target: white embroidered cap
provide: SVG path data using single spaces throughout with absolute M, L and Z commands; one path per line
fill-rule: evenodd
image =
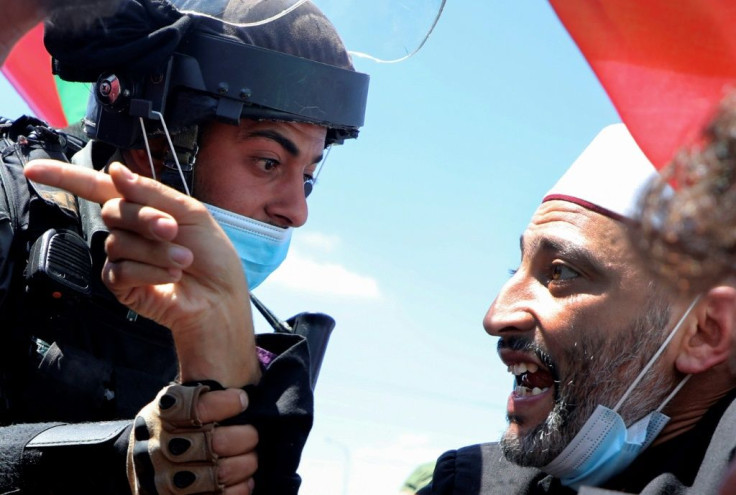
M 604 127 L 571 166 L 545 196 L 542 202 L 553 200 L 562 200 L 571 202 L 618 220 L 636 218 L 639 207 L 639 198 L 658 172 L 640 149 L 624 124 L 615 124 Z

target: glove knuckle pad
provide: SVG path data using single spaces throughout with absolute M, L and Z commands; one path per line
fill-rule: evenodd
M 197 414 L 197 405 L 200 395 L 208 391 L 209 387 L 202 385 L 193 386 L 171 385 L 162 390 L 154 401 L 142 409 L 134 421 L 128 452 L 128 476 L 134 495 L 189 495 L 205 493 L 222 493 L 224 487 L 218 483 L 217 456 L 212 447 L 214 423 L 202 424 Z

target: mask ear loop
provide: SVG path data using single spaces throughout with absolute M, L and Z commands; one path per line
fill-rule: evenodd
M 652 366 L 664 351 L 681 327 L 685 320 L 701 297 L 699 294 L 690 304 L 666 339 L 654 355 L 645 366 L 620 399 L 613 409 L 614 412 L 618 412 L 624 401 L 631 394 L 633 390 L 640 382 Z M 691 375 L 687 375 L 680 383 L 660 407 L 658 411 L 664 406 L 685 383 Z
M 687 374 L 680 382 L 670 394 L 657 409 L 656 412 L 661 412 L 662 410 L 669 402 L 680 390 L 687 382 L 692 376 L 692 374 Z

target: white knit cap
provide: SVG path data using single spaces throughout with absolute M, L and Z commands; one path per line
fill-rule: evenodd
M 640 149 L 624 124 L 615 124 L 604 127 L 577 159 L 545 196 L 543 202 L 554 200 L 562 200 L 571 202 L 618 220 L 625 218 L 632 219 L 637 217 L 640 196 L 658 172 Z

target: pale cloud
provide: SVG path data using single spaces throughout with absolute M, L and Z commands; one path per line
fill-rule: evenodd
M 341 242 L 339 237 L 335 235 L 329 235 L 316 232 L 299 232 L 298 234 L 294 233 L 294 244 L 297 244 L 299 248 L 320 253 L 328 253 L 333 252 L 340 246 Z
M 381 295 L 377 281 L 372 277 L 352 272 L 340 264 L 318 261 L 301 253 L 298 249 L 292 248 L 286 260 L 269 278 L 269 283 L 290 289 L 314 294 L 373 299 L 379 299 Z M 327 236 L 317 237 L 311 238 L 315 246 L 321 243 L 322 247 L 332 249 L 337 244 L 336 240 Z
M 308 455 L 302 459 L 299 471 L 304 480 L 300 493 L 307 495 L 343 494 L 358 495 L 373 495 L 377 494 L 398 495 L 400 486 L 418 465 L 435 460 L 445 449 L 431 445 L 431 441 L 426 435 L 407 433 L 397 436 L 381 445 L 367 445 L 355 448 L 345 445 L 340 449 L 334 446 L 331 452 L 326 449 L 320 452 L 324 455 Z M 319 440 L 310 439 L 313 443 Z
M 390 445 L 365 447 L 359 450 L 361 457 L 368 459 L 381 459 L 391 462 L 408 462 L 415 466 L 421 463 L 433 460 L 441 453 L 436 447 L 432 446 L 428 435 L 419 433 L 403 433 L 398 435 Z

